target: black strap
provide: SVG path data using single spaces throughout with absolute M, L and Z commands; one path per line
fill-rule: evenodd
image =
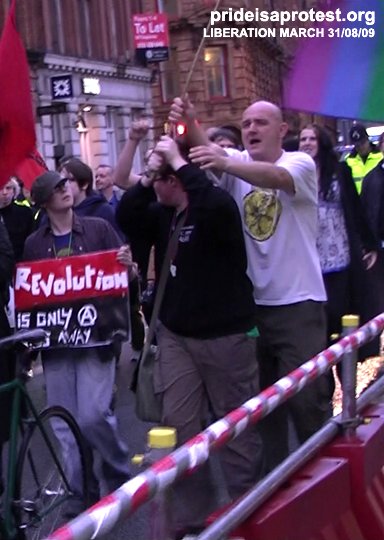
M 157 320 L 160 308 L 169 274 L 171 262 L 172 259 L 175 255 L 179 238 L 179 233 L 186 220 L 187 214 L 185 210 L 184 212 L 177 222 L 173 231 L 169 239 L 163 263 L 157 288 L 150 322 L 142 353 L 142 361 L 145 357 L 153 340 Z

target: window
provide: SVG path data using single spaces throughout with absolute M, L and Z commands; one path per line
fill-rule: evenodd
M 141 0 L 131 0 L 130 5 L 131 12 L 132 14 L 143 13 L 143 9 Z
M 208 47 L 204 49 L 204 63 L 206 83 L 209 98 L 220 98 L 229 96 L 227 78 L 227 66 L 226 51 L 224 47 L 214 46 L 216 47 Z
M 112 0 L 110 0 L 107 6 L 107 15 L 109 31 L 109 38 L 110 42 L 109 44 L 111 57 L 116 59 L 118 55 L 117 38 L 116 15 L 115 10 L 115 6 Z
M 91 57 L 92 53 L 90 13 L 90 0 L 78 0 L 75 5 L 74 9 L 70 9 L 70 5 L 61 0 L 47 0 L 43 5 L 44 9 L 44 23 L 47 30 L 47 49 L 56 53 L 79 57 Z
M 135 152 L 133 163 L 132 170 L 137 173 L 144 170 L 145 166 L 145 162 L 144 158 L 146 151 L 148 147 L 148 141 L 145 139 L 140 142 L 139 146 L 138 151 Z M 131 108 L 131 115 L 132 121 L 138 120 L 144 117 L 146 112 L 144 109 L 137 109 Z
M 65 129 L 64 120 L 64 116 L 61 114 L 53 114 L 52 116 L 51 114 L 52 126 L 53 140 L 53 144 L 57 145 L 59 144 L 63 144 L 66 142 L 63 140 L 63 136 Z
M 51 4 L 52 11 L 51 14 L 51 18 L 52 42 L 52 47 L 55 52 L 64 53 L 64 41 L 63 24 L 63 20 L 62 5 L 61 0 L 54 0 L 53 4 Z
M 178 4 L 179 4 L 177 0 L 158 0 L 158 11 L 162 13 L 165 13 L 171 16 L 178 16 L 179 12 L 178 8 Z
M 80 13 L 77 19 L 78 28 L 77 29 L 77 33 L 81 40 L 81 54 L 88 58 L 92 56 L 91 30 L 90 16 L 89 7 L 89 0 L 80 0 L 79 7 Z
M 119 109 L 116 107 L 107 107 L 106 114 L 106 131 L 107 139 L 108 155 L 110 162 L 110 164 L 114 166 L 117 161 L 118 154 L 117 145 L 118 119 L 118 113 Z
M 177 63 L 176 49 L 169 49 L 170 56 L 168 61 L 160 63 L 160 74 L 162 97 L 164 102 L 171 101 L 175 96 L 179 95 L 180 91 L 179 76 L 179 67 Z

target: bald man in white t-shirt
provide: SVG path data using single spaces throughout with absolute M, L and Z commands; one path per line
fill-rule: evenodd
M 203 144 L 205 135 L 196 122 L 190 101 L 175 98 L 169 120 L 176 121 L 182 117 L 187 124 L 187 131 L 193 143 L 201 143 L 191 149 L 190 158 L 204 169 L 213 169 L 220 178 L 220 185 L 231 193 L 238 205 L 242 217 L 248 260 L 248 273 L 253 282 L 258 324 L 260 333 L 258 354 L 261 388 L 265 388 L 306 361 L 326 347 L 326 322 L 324 308 L 326 297 L 316 245 L 317 213 L 317 184 L 315 163 L 309 156 L 301 152 L 284 152 L 282 142 L 288 128 L 278 107 L 268 101 L 256 101 L 244 111 L 241 125 L 244 151 L 228 149 L 224 152 L 215 145 Z M 331 414 L 332 378 L 326 374 L 295 396 L 265 419 L 261 425 L 269 471 L 289 454 L 288 439 L 288 411 L 292 418 L 298 440 L 302 443 L 320 428 Z

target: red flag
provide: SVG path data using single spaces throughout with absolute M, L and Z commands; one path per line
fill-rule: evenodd
M 17 167 L 15 173 L 17 177 L 21 180 L 26 188 L 30 190 L 33 182 L 36 178 L 38 176 L 49 170 L 44 161 L 44 160 L 37 150 L 35 150 L 27 156 Z
M 25 49 L 15 26 L 15 10 L 16 0 L 13 0 L 6 20 L 0 42 L 0 188 L 4 185 L 15 172 L 17 165 L 34 150 L 36 138 L 32 105 L 29 70 Z

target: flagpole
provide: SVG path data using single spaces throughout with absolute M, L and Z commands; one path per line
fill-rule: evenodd
M 196 66 L 198 58 L 199 58 L 200 54 L 205 42 L 206 36 L 209 35 L 209 31 L 211 26 L 211 18 L 206 27 L 202 37 L 198 48 L 194 56 L 192 63 L 184 88 L 183 92 L 181 94 L 182 97 L 185 98 L 187 94 L 190 82 L 191 82 L 192 76 Z M 222 0 L 217 0 L 216 4 L 214 8 L 214 12 L 218 10 Z

